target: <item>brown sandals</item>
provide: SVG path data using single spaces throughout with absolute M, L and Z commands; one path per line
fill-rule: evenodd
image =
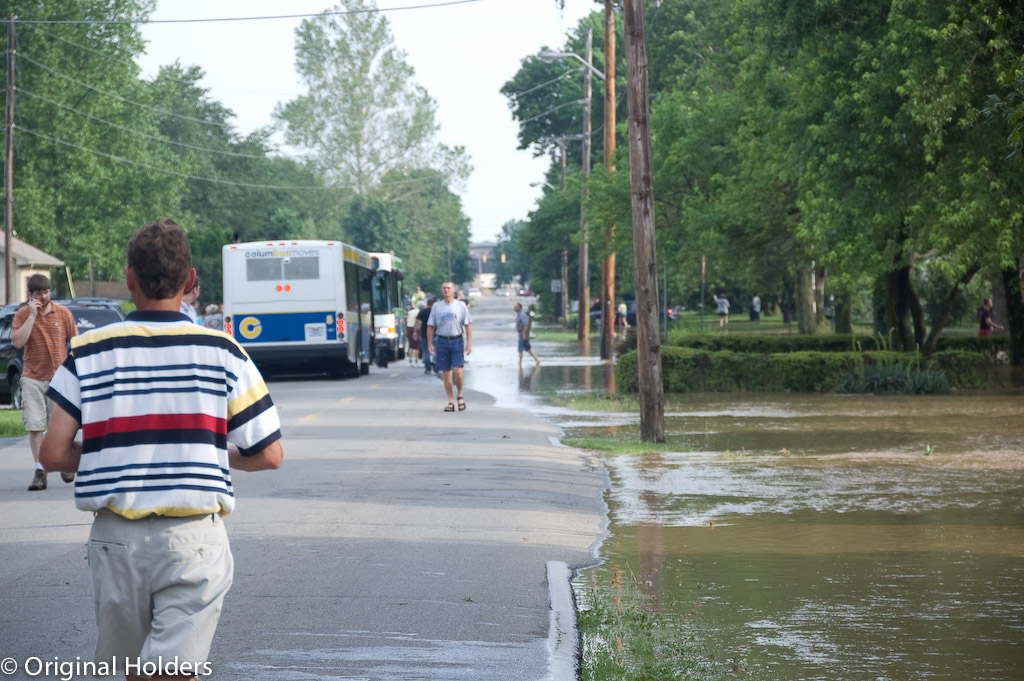
M 443 411 L 446 412 L 453 412 L 455 411 L 455 407 L 453 403 L 449 402 Z

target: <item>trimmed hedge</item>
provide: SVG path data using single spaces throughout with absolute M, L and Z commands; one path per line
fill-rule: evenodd
M 878 337 L 847 334 L 825 334 L 805 335 L 799 334 L 755 335 L 695 334 L 679 336 L 673 342 L 674 346 L 702 350 L 710 352 L 727 351 L 764 354 L 811 351 L 820 352 L 872 352 L 881 350 Z M 977 336 L 939 337 L 935 351 L 968 351 L 982 354 L 991 359 L 1000 351 L 1007 352 L 1009 347 L 1009 338 L 1005 336 L 982 337 Z M 635 350 L 635 339 L 631 348 Z
M 980 387 L 984 382 L 982 370 L 986 363 L 983 357 L 975 353 L 955 351 L 937 352 L 927 359 L 915 353 L 880 352 L 795 352 L 767 354 L 729 351 L 708 352 L 694 349 L 665 346 L 662 350 L 663 383 L 666 392 L 728 392 L 737 391 L 770 392 L 794 391 L 801 392 L 830 392 L 835 390 L 845 378 L 865 365 L 895 365 L 946 370 L 954 387 Z M 637 354 L 634 350 L 620 357 L 616 366 L 616 384 L 624 392 L 637 392 Z

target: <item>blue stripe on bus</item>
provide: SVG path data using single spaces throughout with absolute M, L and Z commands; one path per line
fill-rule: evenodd
M 326 326 L 326 336 L 319 341 L 337 341 L 337 321 L 335 312 L 256 313 L 252 314 L 233 312 L 233 330 L 234 338 L 243 345 L 272 342 L 306 342 L 305 325 L 318 323 Z

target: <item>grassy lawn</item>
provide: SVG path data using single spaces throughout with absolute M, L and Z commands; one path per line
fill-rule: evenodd
M 553 342 L 568 342 L 577 340 L 577 332 L 573 329 L 562 331 L 558 328 L 542 328 L 534 326 L 531 333 L 531 339 L 540 341 Z
M 764 333 L 773 334 L 798 333 L 796 320 L 789 324 L 784 324 L 782 315 L 763 315 L 760 322 L 751 322 L 747 314 L 729 315 L 729 325 L 720 329 L 718 315 L 705 313 L 703 328 L 705 333 Z M 679 320 L 668 322 L 670 338 L 678 334 L 701 334 L 700 314 L 695 312 L 684 312 Z M 853 324 L 853 333 L 871 336 L 873 332 L 871 324 Z M 833 331 L 829 322 L 818 327 L 818 333 L 824 334 Z
M 16 437 L 28 435 L 24 427 L 20 410 L 4 409 L 0 411 L 0 437 Z

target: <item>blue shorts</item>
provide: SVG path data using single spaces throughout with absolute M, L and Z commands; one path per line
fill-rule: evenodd
M 462 336 L 452 339 L 439 336 L 435 338 L 435 346 L 434 367 L 436 371 L 441 372 L 449 371 L 455 367 L 460 367 L 464 366 L 464 339 Z
M 520 336 L 518 340 L 518 352 L 531 351 L 531 345 L 529 341 L 524 339 Z

